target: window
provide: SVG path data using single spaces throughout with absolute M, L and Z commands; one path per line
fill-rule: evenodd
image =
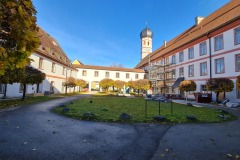
M 176 56 L 174 54 L 172 57 L 172 64 L 176 64 Z
M 235 45 L 240 44 L 240 27 L 235 29 L 235 34 L 234 32 L 235 36 Z
M 179 62 L 183 62 L 184 60 L 184 52 L 180 52 L 179 55 Z
M 235 60 L 236 65 L 235 63 L 235 69 L 238 73 L 240 70 L 240 54 L 236 55 Z
M 82 70 L 82 76 L 87 76 L 87 71 L 86 70 Z
M 180 68 L 179 69 L 179 77 L 184 77 L 184 68 L 182 67 Z
M 188 49 L 188 55 L 189 59 L 193 59 L 194 57 L 194 48 L 192 47 Z
M 119 73 L 116 73 L 116 78 L 119 78 L 120 77 Z
M 94 72 L 94 77 L 98 77 L 99 76 L 99 72 L 97 71 Z
M 205 55 L 206 55 L 207 51 L 207 49 L 206 42 L 202 42 L 204 43 L 200 43 L 199 48 L 200 46 L 200 56 Z
M 194 65 L 190 65 L 188 66 L 189 72 L 189 77 L 194 77 Z
M 24 86 L 21 82 L 19 88 L 19 93 L 23 93 Z
M 169 57 L 168 57 L 164 60 L 166 60 L 165 65 L 168 65 L 169 63 Z
M 217 51 L 223 49 L 223 35 L 221 35 L 214 38 L 214 43 L 215 51 Z
M 43 58 L 39 58 L 39 69 L 43 69 Z
M 224 58 L 219 58 L 221 59 L 215 59 L 215 72 L 216 74 L 220 74 L 225 72 L 224 63 Z
M 0 83 L 0 93 L 4 93 L 3 92 L 4 85 Z
M 204 92 L 206 92 L 207 91 L 206 86 L 207 85 L 201 85 L 200 88 L 201 86 L 201 91 Z
M 202 62 L 204 63 L 200 63 L 200 75 L 202 76 L 207 75 L 207 62 Z
M 240 90 L 237 89 L 237 98 L 240 98 Z
M 176 72 L 174 68 L 172 71 L 172 78 L 175 78 L 176 77 L 176 73 L 174 72 Z
M 63 67 L 62 74 L 63 75 L 65 75 L 66 69 L 67 68 Z
M 126 77 L 128 80 L 129 76 L 129 73 L 126 73 Z
M 139 78 L 137 73 L 136 75 L 135 73 L 135 79 L 138 79 Z
M 56 67 L 55 69 L 55 63 L 52 63 L 52 72 L 55 72 Z
M 108 78 L 109 76 L 109 72 L 105 72 L 105 77 Z

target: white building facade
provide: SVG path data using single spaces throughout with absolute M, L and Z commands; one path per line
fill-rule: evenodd
M 41 44 L 36 52 L 31 54 L 30 58 L 33 60 L 30 65 L 46 74 L 46 79 L 39 85 L 39 89 L 37 92 L 37 85 L 29 85 L 28 83 L 26 90 L 26 94 L 40 93 L 47 94 L 52 94 L 65 93 L 65 88 L 63 84 L 68 77 L 72 77 L 76 78 L 77 74 L 77 69 L 74 68 L 68 58 L 55 39 L 48 34 L 40 28 L 38 34 L 40 38 Z M 0 84 L 0 98 L 4 96 L 4 92 L 6 89 L 6 97 L 10 98 L 17 97 L 21 97 L 23 93 L 23 85 L 18 83 L 8 84 L 6 88 L 5 84 Z M 68 92 L 72 92 L 74 90 L 71 88 L 67 88 Z
M 101 90 L 101 87 L 99 86 L 99 82 L 104 79 L 107 78 L 114 80 L 119 80 L 127 82 L 132 80 L 133 81 L 139 80 L 140 79 L 144 79 L 145 71 L 140 69 L 120 68 L 113 67 L 97 66 L 87 65 L 75 64 L 74 67 L 76 67 L 77 70 L 78 68 L 77 79 L 81 79 L 85 80 L 88 84 L 87 88 L 88 88 L 89 91 L 97 91 Z
M 161 82 L 165 82 L 167 86 L 165 93 L 168 94 L 174 93 L 175 94 L 183 94 L 178 89 L 178 85 L 183 79 L 188 80 L 192 80 L 196 82 L 197 86 L 196 92 L 206 92 L 206 83 L 207 79 L 224 77 L 233 80 L 235 84 L 233 92 L 226 93 L 226 97 L 232 101 L 240 102 L 240 93 L 236 87 L 236 78 L 240 73 L 240 0 L 233 0 L 210 15 L 205 18 L 201 17 L 196 17 L 195 25 L 168 42 L 150 54 L 137 65 L 136 68 L 149 69 L 150 67 L 149 78 L 153 83 L 153 90 L 155 87 L 155 92 L 161 92 L 159 85 Z M 194 98 L 193 92 L 190 92 L 190 97 Z M 213 93 L 212 99 L 215 100 L 215 94 Z M 149 57 L 150 59 L 150 65 L 149 62 Z

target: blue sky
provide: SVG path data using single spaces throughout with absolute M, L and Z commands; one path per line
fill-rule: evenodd
M 70 0 L 72 1 L 64 0 L 33 0 L 33 3 L 38 13 L 37 16 L 37 24 L 57 40 L 60 44 L 65 52 L 72 61 L 76 59 L 80 60 L 82 63 L 90 65 L 96 65 L 109 66 L 113 64 L 121 64 L 129 68 L 135 67 L 140 60 L 140 32 L 146 27 L 146 20 L 148 23 L 148 27 L 154 32 L 153 43 L 153 50 L 155 50 L 162 45 L 164 40 L 170 40 L 193 25 L 197 16 L 203 16 L 205 17 L 225 4 L 229 2 L 229 0 Z

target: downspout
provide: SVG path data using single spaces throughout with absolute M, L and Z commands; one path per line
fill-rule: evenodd
M 210 79 L 212 79 L 212 55 L 211 42 L 211 38 L 209 37 L 209 33 L 207 33 L 207 36 L 209 40 L 209 58 L 210 68 L 209 72 L 210 70 Z
M 208 31 L 207 36 L 209 40 L 209 61 L 210 65 L 209 63 L 210 69 L 209 68 L 210 74 L 209 76 L 211 77 L 209 77 L 211 81 L 212 77 L 212 51 L 211 47 L 212 49 L 211 44 L 211 37 L 209 37 L 209 33 Z M 211 97 L 212 95 L 212 90 L 211 92 Z M 212 97 L 211 98 L 212 100 Z

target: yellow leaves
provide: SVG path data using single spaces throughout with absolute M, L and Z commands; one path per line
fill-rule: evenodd
M 194 81 L 190 80 L 185 80 L 181 82 L 179 86 L 178 85 L 179 90 L 184 91 L 195 91 L 196 89 L 196 83 Z

